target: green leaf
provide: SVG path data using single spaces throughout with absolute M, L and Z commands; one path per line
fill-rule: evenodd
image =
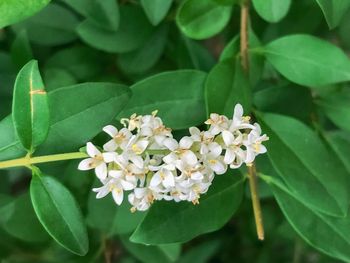
M 39 11 L 47 5 L 51 0 L 6 0 L 0 2 L 0 28 L 13 24 L 33 15 Z
M 164 50 L 166 43 L 167 39 L 168 27 L 164 26 L 160 26 L 144 44 L 141 48 L 137 49 L 137 50 L 126 53 L 124 53 L 119 56 L 117 61 L 119 66 L 124 72 L 133 74 L 142 73 L 148 70 L 154 66 L 160 58 Z
M 12 44 L 11 49 L 11 55 L 13 63 L 17 66 L 18 69 L 22 68 L 23 66 L 33 58 L 32 50 L 30 45 L 26 31 L 22 30 L 16 37 Z
M 34 174 L 31 181 L 30 189 L 30 193 L 34 209 L 41 223 L 49 234 L 61 245 L 73 253 L 80 255 L 85 255 L 88 251 L 89 245 L 86 227 L 80 210 L 72 194 L 60 182 L 53 178 L 45 175 L 38 174 Z
M 176 71 L 164 72 L 150 77 L 135 83 L 131 88 L 133 95 L 126 107 L 117 118 L 130 117 L 133 113 L 142 114 L 149 114 L 155 110 L 159 111 L 158 113 L 168 127 L 175 129 L 182 129 L 197 125 L 204 122 L 206 117 L 204 102 L 204 82 L 207 75 L 203 72 L 192 70 L 178 70 Z
M 32 17 L 20 23 L 13 26 L 12 28 L 17 32 L 24 30 L 26 30 L 30 41 L 36 44 L 48 46 L 52 46 L 66 44 L 76 39 L 77 36 L 74 30 L 77 25 L 78 21 L 77 17 L 71 12 L 67 9 L 57 4 L 52 4 L 49 5 L 39 13 Z
M 172 56 L 179 68 L 186 69 L 191 68 L 208 72 L 216 63 L 215 59 L 208 49 L 199 42 L 191 39 L 180 33 L 180 34 L 176 36 L 176 44 L 175 44 Z
M 61 0 L 64 2 L 75 11 L 80 14 L 86 17 L 88 17 L 89 13 L 91 10 L 91 6 L 93 5 L 93 1 L 96 1 L 94 0 Z
M 209 240 L 194 247 L 185 252 L 180 258 L 177 263 L 190 263 L 194 262 L 199 263 L 205 263 L 210 262 L 210 258 L 216 253 L 217 253 L 220 248 L 221 244 L 220 240 Z
M 348 176 L 345 170 L 329 152 L 320 139 L 309 127 L 295 119 L 277 114 L 259 114 L 258 118 L 263 130 L 270 138 L 266 145 L 269 158 L 276 170 L 286 183 L 294 195 L 310 208 L 329 215 L 336 216 L 343 216 L 347 214 L 349 203 L 349 196 L 348 189 L 350 188 L 349 183 Z
M 332 257 L 348 262 L 350 259 L 350 254 L 349 250 L 350 244 L 350 216 L 348 215 L 344 218 L 338 218 L 325 215 L 309 208 L 300 200 L 293 195 L 290 189 L 277 180 L 271 177 L 263 176 L 264 180 L 267 181 L 272 188 L 275 196 L 280 207 L 286 218 L 297 233 L 309 244 L 324 253 Z
M 341 161 L 349 173 L 350 173 L 350 160 L 349 162 L 350 154 L 350 134 L 346 132 L 340 131 L 334 131 L 336 132 L 327 133 L 325 137 L 329 145 L 333 150 Z
M 327 42 L 312 36 L 306 35 L 291 35 L 280 38 L 269 43 L 264 49 L 264 53 L 271 64 L 284 76 L 291 81 L 301 85 L 313 87 L 321 86 L 334 83 L 346 81 L 350 80 L 350 61 L 346 54 L 339 48 Z
M 220 5 L 211 0 L 185 0 L 178 10 L 176 18 L 176 22 L 178 26 L 186 36 L 196 39 L 203 39 L 208 38 L 217 34 L 226 26 L 229 21 L 231 14 L 232 6 L 228 6 Z
M 253 0 L 253 4 L 255 9 L 260 16 L 267 21 L 273 23 L 279 22 L 281 19 L 285 17 L 288 12 L 289 9 L 291 4 L 291 0 Z
M 174 0 L 141 0 L 141 4 L 149 20 L 152 24 L 153 25 L 158 25 L 164 18 L 168 12 L 170 8 L 173 1 Z
M 118 2 L 114 0 L 104 0 L 102 1 L 98 0 L 94 0 L 89 8 L 89 11 L 87 16 L 89 20 L 94 22 L 103 27 L 104 28 L 112 30 L 117 30 L 119 26 L 120 19 L 119 8 Z
M 51 120 L 49 133 L 46 142 L 39 148 L 38 154 L 71 151 L 76 151 L 78 147 L 85 145 L 87 141 L 97 135 L 102 129 L 106 125 L 112 121 L 121 111 L 125 106 L 129 99 L 131 94 L 129 89 L 125 86 L 120 84 L 104 83 L 84 83 L 54 90 L 49 93 Z
M 308 123 L 311 119 L 310 117 L 314 108 L 314 102 L 310 90 L 300 86 L 293 84 L 289 82 L 285 83 L 282 83 L 278 85 L 274 85 L 269 82 L 259 82 L 264 88 L 259 90 L 254 93 L 253 103 L 259 111 L 266 112 L 270 112 L 277 113 L 283 115 L 287 115 L 301 120 Z M 287 100 L 289 103 L 285 103 Z
M 153 30 L 152 26 L 148 21 L 141 9 L 133 6 L 124 6 L 120 8 L 120 24 L 118 30 L 114 31 L 105 29 L 87 20 L 80 24 L 77 29 L 79 35 L 83 41 L 95 48 L 105 51 L 115 53 L 123 53 L 132 51 L 142 46 L 144 43 L 150 36 Z
M 25 65 L 18 74 L 16 79 L 14 91 L 13 104 L 12 110 L 15 129 L 22 144 L 29 152 L 33 152 L 36 147 L 42 143 L 43 143 L 47 136 L 49 128 L 50 115 L 47 95 L 38 67 L 37 61 L 33 60 Z
M 12 115 L 9 115 L 0 122 L 0 160 L 8 160 L 16 158 L 23 157 L 24 156 L 26 152 L 18 138 L 15 131 L 14 125 L 12 119 Z
M 205 94 L 207 114 L 214 113 L 223 114 L 227 116 L 232 116 L 234 107 L 237 103 L 241 103 L 246 113 L 249 113 L 252 101 L 252 94 L 249 82 L 243 71 L 240 63 L 240 59 L 228 59 L 217 64 L 209 73 L 206 81 Z
M 50 114 L 51 120 L 49 133 L 47 139 L 43 145 L 38 149 L 37 154 L 51 154 L 55 152 L 62 152 L 75 151 L 99 133 L 105 125 L 109 124 L 115 117 L 125 106 L 131 95 L 130 91 L 125 85 L 106 83 L 84 83 L 58 89 L 48 93 L 50 105 Z M 11 114 L 0 123 L 0 131 L 2 135 L 0 138 L 0 160 L 4 160 L 19 157 L 24 155 L 24 150 L 15 134 Z
M 4 229 L 11 235 L 17 238 L 26 242 L 44 242 L 49 240 L 49 237 L 45 230 L 40 223 L 34 211 L 33 207 L 31 203 L 29 194 L 25 193 L 18 197 L 13 201 L 7 205 L 7 209 L 13 210 L 9 217 L 4 224 Z
M 343 91 L 332 94 L 328 94 L 328 95 L 321 98 L 318 102 L 326 116 L 336 125 L 340 128 L 350 132 L 350 91 L 345 88 Z
M 65 70 L 60 68 L 49 68 L 45 70 L 44 71 L 43 77 L 46 85 L 46 89 L 49 91 L 53 91 L 55 89 L 67 86 L 73 85 L 77 83 L 77 81 L 72 74 Z
M 263 71 L 264 63 L 264 57 L 259 54 L 249 51 L 249 76 L 250 82 L 253 88 L 260 80 Z M 233 37 L 229 43 L 225 47 L 221 53 L 219 59 L 220 63 L 221 62 L 228 59 L 233 59 L 238 57 L 240 53 L 240 42 L 239 44 L 240 39 L 238 35 Z M 261 47 L 261 43 L 260 41 L 252 30 L 249 30 L 249 45 L 250 49 L 253 49 Z
M 345 13 L 346 13 L 350 6 L 350 1 L 348 0 L 316 0 L 316 1 L 322 10 L 323 13 L 326 19 L 328 25 L 330 29 L 332 29 L 339 25 Z
M 153 246 L 131 243 L 126 236 L 121 238 L 122 243 L 126 249 L 140 261 L 146 263 L 168 263 L 176 261 L 180 253 L 181 248 L 181 244 L 169 244 L 165 245 Z
M 101 199 L 96 199 L 96 193 L 90 191 L 88 202 L 88 211 L 86 219 L 88 226 L 92 227 L 101 231 L 108 236 L 112 236 L 116 234 L 129 234 L 136 229 L 137 225 L 139 224 L 146 214 L 147 213 L 136 211 L 138 212 L 132 213 L 130 210 L 131 206 L 126 200 L 120 205 L 122 206 L 117 206 L 111 197 L 111 196 Z M 101 183 L 97 179 L 94 187 L 99 187 Z
M 55 53 L 47 60 L 45 65 L 46 69 L 53 68 L 57 69 L 58 68 L 66 70 L 79 80 L 91 79 L 100 73 L 102 69 L 101 64 L 104 64 L 104 62 L 101 58 L 101 53 L 91 48 L 84 46 L 75 46 L 64 49 L 61 49 Z
M 13 198 L 7 195 L 1 193 L 0 196 L 0 224 L 2 225 L 8 221 L 12 216 L 14 212 L 15 208 L 14 201 L 13 203 Z
M 243 185 L 244 179 L 237 174 L 232 174 L 231 172 L 224 175 L 216 176 L 212 185 L 207 194 L 201 197 L 199 206 L 188 202 L 174 203 L 176 202 L 156 202 L 151 208 L 145 218 L 138 227 L 130 238 L 132 242 L 148 244 L 166 244 L 180 242 L 185 242 L 201 234 L 211 232 L 221 228 L 232 216 L 239 206 L 241 202 L 243 193 Z

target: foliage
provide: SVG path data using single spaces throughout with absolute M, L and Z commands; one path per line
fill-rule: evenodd
M 1 0 L 0 5 L 0 177 L 0 262 L 259 262 L 350 262 L 350 86 L 349 34 L 350 22 L 350 0 L 99 0 Z M 266 238 L 262 243 L 256 239 L 254 214 L 251 203 L 255 193 L 248 183 L 253 181 L 250 167 L 217 175 L 209 191 L 200 198 L 200 203 L 156 201 L 148 211 L 131 213 L 127 202 L 118 207 L 110 197 L 98 201 L 91 189 L 97 185 L 94 174 L 79 172 L 77 159 L 86 157 L 84 146 L 89 140 L 100 146 L 107 136 L 99 132 L 108 124 L 118 125 L 119 121 L 133 114 L 151 114 L 155 109 L 177 139 L 183 137 L 190 126 L 200 126 L 213 112 L 231 117 L 238 102 L 269 137 L 266 156 L 256 157 L 259 192 Z M 248 63 L 243 63 L 246 54 Z

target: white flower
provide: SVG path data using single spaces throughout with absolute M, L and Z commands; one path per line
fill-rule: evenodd
M 93 188 L 93 192 L 97 192 L 96 198 L 101 198 L 105 197 L 108 193 L 112 192 L 112 195 L 115 202 L 119 205 L 122 203 L 124 194 L 124 190 L 126 191 L 134 189 L 136 186 L 136 182 L 133 183 L 124 179 L 124 175 L 121 171 L 113 170 L 108 172 L 111 177 L 106 180 L 103 181 L 104 185 L 101 187 L 97 188 Z
M 131 192 L 128 196 L 129 203 L 133 206 L 131 209 L 132 212 L 135 212 L 136 210 L 143 211 L 147 210 L 153 202 L 155 198 L 152 191 L 150 189 L 146 188 L 136 188 L 132 194 Z
M 129 140 L 132 135 L 130 131 L 128 129 L 124 128 L 119 131 L 118 130 L 117 128 L 111 125 L 107 125 L 103 129 L 106 133 L 112 137 L 112 139 L 105 144 L 104 143 L 103 150 L 112 152 L 116 150 L 120 147 L 121 149 L 125 148 Z
M 80 162 L 78 168 L 80 170 L 86 170 L 95 169 L 95 172 L 97 176 L 100 180 L 102 180 L 106 179 L 107 175 L 107 165 L 103 154 L 90 142 L 88 142 L 86 148 L 87 154 L 91 157 L 86 159 L 85 159 Z
M 139 130 L 140 129 L 141 121 L 142 116 L 138 116 L 137 114 L 132 114 L 129 119 L 125 118 L 123 118 L 119 121 L 125 126 L 123 127 L 128 127 L 129 132 L 130 131 L 134 131 L 135 129 Z
M 217 113 L 214 113 L 210 114 L 210 119 L 209 119 L 204 123 L 210 125 L 209 132 L 213 134 L 214 136 L 225 130 L 227 130 L 229 127 L 229 121 L 227 117 L 223 115 L 215 114 Z
M 205 154 L 203 154 L 203 161 L 204 165 L 208 167 L 212 170 L 217 174 L 223 174 L 225 173 L 227 169 L 227 165 L 224 163 L 223 158 L 221 155 L 222 151 L 222 147 L 217 143 L 213 142 L 207 145 L 208 152 Z
M 246 158 L 245 162 L 250 165 L 254 160 L 257 155 L 260 154 L 267 152 L 267 151 L 266 147 L 262 144 L 263 142 L 269 140 L 269 139 L 266 134 L 262 135 L 261 134 L 261 128 L 259 124 L 255 123 L 254 125 L 255 129 L 250 132 L 247 137 L 247 141 L 244 141 L 244 145 L 246 146 L 247 151 Z
M 213 142 L 214 138 L 215 138 L 213 134 L 208 131 L 201 131 L 196 127 L 190 127 L 189 130 L 191 137 L 194 142 L 196 142 L 200 143 L 200 149 L 199 153 L 201 154 L 205 154 L 208 153 L 209 149 L 208 150 L 208 145 Z
M 174 169 L 169 169 L 169 166 L 165 166 L 167 165 L 160 167 L 160 169 L 153 175 L 151 180 L 150 183 L 150 187 L 152 188 L 156 188 L 160 185 L 161 185 L 166 189 L 168 189 L 175 186 L 175 180 Z
M 132 211 L 145 211 L 150 207 L 154 200 L 162 200 L 179 202 L 184 201 L 199 203 L 200 196 L 207 192 L 216 174 L 224 174 L 229 166 L 233 169 L 239 168 L 243 163 L 250 165 L 258 154 L 266 153 L 266 148 L 262 143 L 269 138 L 265 135 L 261 135 L 261 128 L 256 122 L 253 126 L 249 121 L 249 117 L 243 116 L 243 107 L 238 103 L 234 109 L 233 119 L 215 113 L 210 115 L 210 119 L 205 122 L 210 125 L 209 131 L 202 131 L 195 127 L 189 127 L 190 136 L 185 136 L 178 141 L 174 139 L 170 129 L 165 127 L 161 119 L 156 116 L 156 111 L 150 115 L 140 116 L 134 114 L 128 119 L 122 119 L 121 123 L 126 127 L 119 130 L 110 124 L 102 129 L 113 138 L 103 145 L 103 153 L 91 143 L 87 143 L 88 158 L 80 162 L 79 169 L 84 170 L 95 169 L 95 173 L 103 185 L 92 190 L 97 193 L 96 197 L 101 198 L 111 193 L 116 203 L 120 205 L 124 199 L 125 191 L 129 191 L 128 199 L 132 206 Z
M 236 104 L 235 109 L 234 107 L 234 112 L 229 130 L 232 132 L 239 129 L 254 129 L 255 127 L 251 124 L 249 123 L 250 119 L 250 116 L 243 116 L 243 108 L 241 104 Z
M 229 164 L 231 168 L 239 168 L 245 159 L 246 152 L 245 154 L 244 150 L 241 147 L 243 143 L 243 135 L 240 131 L 236 131 L 234 134 L 228 131 L 223 131 L 222 134 L 223 139 L 226 147 L 225 150 L 224 163 Z

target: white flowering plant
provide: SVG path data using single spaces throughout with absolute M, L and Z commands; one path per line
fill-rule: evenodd
M 189 127 L 190 136 L 185 136 L 178 141 L 174 139 L 170 128 L 166 127 L 155 111 L 150 115 L 143 116 L 134 114 L 128 119 L 122 119 L 121 122 L 125 127 L 119 130 L 110 124 L 102 129 L 112 138 L 103 145 L 103 151 L 101 151 L 89 141 L 86 146 L 86 150 L 89 157 L 81 161 L 78 168 L 82 170 L 94 169 L 96 175 L 103 185 L 93 189 L 97 198 L 102 198 L 111 193 L 116 204 L 120 206 L 123 201 L 125 191 L 131 191 L 128 195 L 128 200 L 132 206 L 131 211 L 145 211 L 150 207 L 154 200 L 179 201 L 188 201 L 198 205 L 200 196 L 207 192 L 215 176 L 223 174 L 227 171 L 228 166 L 232 169 L 238 169 L 243 164 L 252 166 L 256 155 L 266 153 L 266 148 L 262 143 L 269 138 L 261 133 L 261 129 L 258 123 L 249 124 L 250 116 L 243 116 L 243 107 L 237 103 L 232 119 L 215 113 L 210 114 L 210 118 L 205 122 L 210 128 L 206 131 L 201 131 L 196 127 Z
M 0 263 L 62 262 L 181 263 L 281 262 L 306 263 L 350 262 L 350 59 L 350 0 L 81 0 L 0 0 Z

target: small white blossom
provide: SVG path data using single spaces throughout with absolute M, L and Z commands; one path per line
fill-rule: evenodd
M 254 160 L 256 156 L 267 151 L 263 143 L 268 140 L 267 136 L 261 134 L 261 129 L 258 123 L 250 124 L 250 116 L 243 116 L 243 107 L 237 103 L 231 120 L 225 116 L 213 113 L 205 123 L 211 125 L 207 131 L 202 131 L 195 127 L 189 127 L 190 136 L 184 136 L 178 141 L 174 139 L 170 128 L 166 127 L 155 111 L 150 115 L 141 116 L 134 114 L 128 119 L 121 119 L 124 128 L 119 130 L 110 124 L 102 129 L 112 138 L 103 145 L 103 153 L 89 141 L 86 148 L 89 158 L 81 161 L 78 168 L 82 170 L 94 169 L 103 186 L 92 189 L 96 193 L 96 198 L 102 198 L 111 193 L 116 204 L 120 205 L 123 201 L 126 193 L 129 202 L 132 206 L 131 211 L 146 211 L 155 200 L 177 201 L 187 201 L 198 205 L 201 195 L 207 192 L 216 175 L 224 174 L 229 166 L 232 169 L 237 169 L 243 164 L 250 165 Z
M 78 168 L 80 170 L 86 170 L 95 169 L 95 172 L 97 176 L 100 180 L 104 180 L 107 176 L 107 165 L 103 154 L 90 142 L 88 142 L 86 148 L 87 154 L 91 157 L 86 159 L 85 159 L 80 162 Z

